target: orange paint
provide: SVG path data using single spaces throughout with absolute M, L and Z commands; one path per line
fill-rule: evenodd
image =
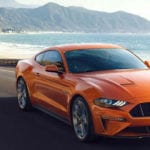
M 103 49 L 114 48 L 112 49 L 123 48 L 117 45 L 105 44 L 77 44 L 75 45 L 57 46 L 49 48 L 41 52 L 44 52 L 54 50 L 58 51 L 61 55 L 64 67 L 64 73 L 57 73 L 58 68 L 54 66 L 50 67 L 46 67 L 39 64 L 34 60 L 39 54 L 30 59 L 26 60 L 19 61 L 19 62 L 16 68 L 16 78 L 22 77 L 26 82 L 29 93 L 30 98 L 32 105 L 38 105 L 66 119 L 71 122 L 70 108 L 73 97 L 80 95 L 80 96 L 84 98 L 88 105 L 91 113 L 94 126 L 94 130 L 96 134 L 100 135 L 115 136 L 145 136 L 150 135 L 150 132 L 146 132 L 138 130 L 132 129 L 139 127 L 150 127 L 150 116 L 144 117 L 135 117 L 131 115 L 131 111 L 138 105 L 142 103 L 150 103 L 150 73 L 149 69 L 115 70 L 99 71 L 95 72 L 81 73 L 76 74 L 70 73 L 64 53 L 68 51 L 76 50 L 81 49 Z M 109 99 L 122 100 L 127 102 L 128 104 L 122 107 L 116 108 L 107 108 L 98 106 L 94 104 L 94 100 L 98 98 L 104 98 L 104 97 Z M 125 120 L 118 120 L 122 118 Z

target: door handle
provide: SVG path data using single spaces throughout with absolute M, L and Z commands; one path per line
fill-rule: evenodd
M 36 72 L 33 74 L 36 76 L 40 76 L 40 73 Z

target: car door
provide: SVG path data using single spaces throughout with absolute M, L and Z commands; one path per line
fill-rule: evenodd
M 39 105 L 49 110 L 59 114 L 66 115 L 67 111 L 67 101 L 69 96 L 70 90 L 69 82 L 65 79 L 65 72 L 64 74 L 60 74 L 53 72 L 48 72 L 45 70 L 45 66 L 48 65 L 54 64 L 58 66 L 58 68 L 62 70 L 63 72 L 64 68 L 62 58 L 59 52 L 55 50 L 50 50 L 45 52 L 42 60 L 37 68 L 34 68 L 33 72 L 34 72 L 36 80 L 35 79 L 34 87 L 36 92 L 35 93 L 37 94 L 34 94 L 37 100 Z

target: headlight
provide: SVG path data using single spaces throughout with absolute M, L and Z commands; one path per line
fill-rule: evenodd
M 126 101 L 118 100 L 109 99 L 103 98 L 99 98 L 101 99 L 97 99 L 94 101 L 95 105 L 97 105 L 103 107 L 122 107 L 126 105 L 128 103 Z

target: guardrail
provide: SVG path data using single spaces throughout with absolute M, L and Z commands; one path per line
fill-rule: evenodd
M 0 66 L 6 66 L 11 67 L 12 65 L 12 67 L 16 66 L 16 65 L 19 60 L 20 59 L 0 59 Z

